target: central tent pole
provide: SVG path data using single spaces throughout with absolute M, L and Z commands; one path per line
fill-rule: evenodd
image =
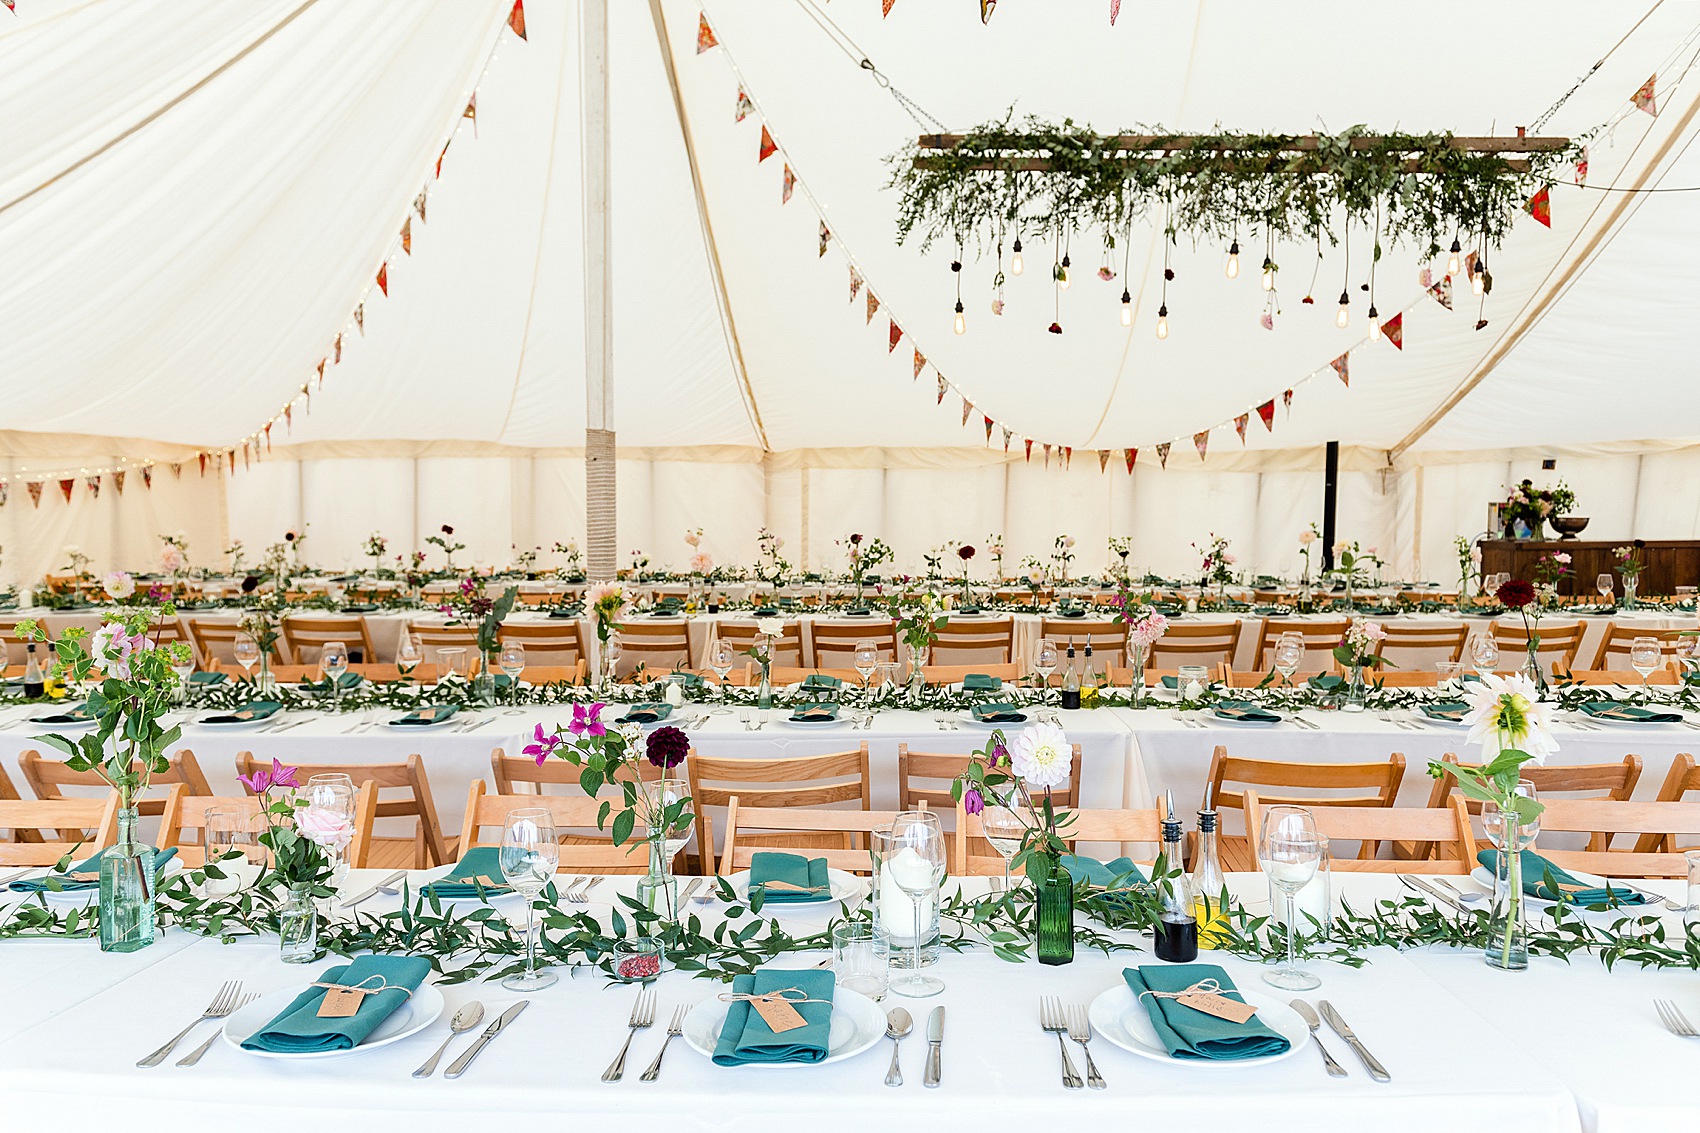
M 1336 541 L 1336 523 L 1339 441 L 1331 441 L 1326 443 L 1322 538 L 1322 568 L 1324 572 L 1334 568 L 1333 548 Z
M 608 0 L 581 0 L 580 9 L 583 198 L 586 422 L 585 453 L 587 524 L 587 576 L 592 581 L 612 580 L 616 574 L 616 453 L 612 361 L 610 179 L 610 130 L 608 68 Z

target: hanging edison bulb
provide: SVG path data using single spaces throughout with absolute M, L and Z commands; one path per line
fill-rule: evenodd
M 1120 320 L 1123 327 L 1131 326 L 1133 319 L 1131 307 L 1131 295 L 1125 288 L 1121 298 Z
M 1239 273 L 1239 246 L 1236 239 L 1230 245 L 1225 265 L 1225 276 L 1230 279 L 1236 278 Z
M 1069 273 L 1070 263 L 1069 255 L 1065 253 L 1055 273 L 1055 279 L 1059 288 L 1066 291 L 1070 285 Z
M 1274 291 L 1277 267 L 1273 260 L 1266 256 L 1262 266 L 1261 285 L 1264 291 Z
M 1011 275 L 1021 275 L 1024 270 L 1024 261 L 1021 241 L 1019 236 L 1014 240 L 1012 248 Z
M 1337 327 L 1344 328 L 1348 326 L 1350 317 L 1349 312 L 1349 293 L 1343 290 L 1340 297 L 1336 320 Z
M 1376 341 L 1383 337 L 1376 309 L 1372 302 L 1368 312 L 1369 324 L 1368 335 L 1369 341 Z
M 1159 340 L 1168 338 L 1168 324 L 1167 320 L 1168 310 L 1165 303 L 1159 307 L 1158 317 L 1155 330 L 1156 336 Z
M 1486 291 L 1488 274 L 1485 260 L 1478 259 L 1476 269 L 1471 278 L 1472 293 L 1477 296 L 1483 295 Z
M 960 299 L 955 303 L 954 333 L 959 336 L 965 333 L 966 326 L 964 308 Z
M 1460 260 L 1461 246 L 1459 240 L 1455 237 L 1450 248 L 1446 271 L 1448 275 L 1456 276 L 1460 268 Z

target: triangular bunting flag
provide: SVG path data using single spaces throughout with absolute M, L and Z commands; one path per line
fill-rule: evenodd
M 742 85 L 738 89 L 735 116 L 735 120 L 741 123 L 753 110 L 753 105 Z
M 1289 416 L 1294 392 L 1292 388 L 1285 390 L 1282 396 L 1283 406 L 1286 410 Z
M 1588 149 L 1584 147 L 1579 158 L 1574 165 L 1574 173 L 1575 183 L 1579 186 L 1585 185 L 1589 168 Z
M 26 482 L 26 488 L 31 499 L 34 507 L 39 508 L 43 486 L 43 481 Z
M 88 477 L 84 480 L 89 494 L 94 499 L 98 499 L 102 483 L 101 477 L 97 475 Z
M 1194 434 L 1193 437 L 1195 447 L 1200 455 L 1201 461 L 1205 459 L 1209 442 L 1210 430 L 1207 429 Z
M 404 221 L 400 234 L 401 238 L 401 245 L 405 254 L 411 255 L 411 217 L 407 217 Z
M 475 90 L 463 112 L 463 118 L 472 120 L 475 128 L 475 138 L 477 134 L 476 91 Z
M 985 432 L 985 443 L 989 446 L 994 424 L 991 418 L 983 415 L 983 419 Z
M 183 467 L 182 462 L 175 462 L 168 465 L 173 475 L 174 479 L 180 479 Z
M 153 475 L 152 466 L 144 466 L 141 471 L 145 488 L 151 490 L 151 486 Z
M 343 336 L 339 333 L 334 340 L 333 364 L 340 364 L 341 360 Z M 320 376 L 321 382 L 323 376 L 321 372 Z
M 509 15 L 508 26 L 517 36 L 523 40 L 527 39 L 525 19 L 523 7 L 523 0 L 516 0 Z
M 446 142 L 435 163 L 435 178 L 440 179 L 441 173 L 441 167 L 448 148 L 451 142 Z
M 58 481 L 59 487 L 67 504 L 71 501 L 75 483 L 74 479 L 67 478 Z
M 764 123 L 761 130 L 758 158 L 758 164 L 763 162 L 774 154 L 778 148 L 768 129 Z
M 1236 431 L 1243 444 L 1246 442 L 1246 432 L 1249 422 L 1249 413 L 1243 413 L 1235 418 L 1234 421 Z
M 783 173 L 782 196 L 782 204 L 788 203 L 792 196 L 797 179 L 790 166 L 785 163 Z
M 1043 444 L 1043 449 L 1045 466 L 1048 470 L 1051 455 L 1052 445 L 1048 443 Z
M 1166 464 L 1171 445 L 1168 441 L 1155 446 L 1160 460 L 1160 465 L 1163 470 L 1166 470 Z
M 1658 113 L 1655 97 L 1656 74 L 1649 77 L 1633 96 L 1633 103 L 1635 107 L 1655 117 Z
M 427 194 L 423 189 L 416 197 L 414 203 L 414 208 L 422 223 L 426 223 L 427 199 Z
M 1453 310 L 1453 281 L 1451 276 L 1447 275 L 1427 288 L 1429 294 L 1441 305 L 1448 310 Z
M 871 320 L 874 315 L 879 310 L 880 302 L 870 287 L 866 294 L 866 311 L 865 324 L 871 324 Z
M 831 232 L 823 220 L 819 225 L 818 241 L 818 257 L 824 257 L 827 250 L 829 241 L 831 237 Z
M 1478 256 L 1477 252 L 1473 251 L 1467 253 L 1463 261 L 1463 271 L 1466 279 L 1471 278 L 1475 273 Z
M 236 454 L 234 448 L 226 451 L 226 455 L 230 473 L 234 472 Z
M 1136 448 L 1124 449 L 1124 459 L 1126 468 L 1129 475 L 1133 472 L 1137 457 L 1138 449 Z
M 1349 353 L 1344 353 L 1331 361 L 1330 365 L 1345 386 L 1349 386 Z
M 122 496 L 126 477 L 126 471 L 122 470 L 118 470 L 113 473 L 113 480 L 115 489 L 120 496 Z M 3 491 L 3 486 L 0 486 L 0 491 Z M 3 499 L 0 499 L 0 504 L 3 504 Z
M 363 302 L 354 310 L 354 320 L 358 329 L 363 337 L 364 332 L 364 319 Z
M 997 4 L 998 0 L 980 0 L 980 14 L 983 25 L 988 24 Z
M 964 398 L 962 404 L 962 411 L 961 426 L 965 427 L 974 407 Z
M 916 380 L 926 365 L 926 360 L 917 347 L 914 351 L 913 362 L 913 371 L 912 380 Z
M 1382 331 L 1389 342 L 1396 348 L 1402 350 L 1402 321 L 1403 315 L 1401 311 L 1382 325 Z
M 0 481 L 0 507 L 4 507 L 9 496 L 9 482 L 5 481 Z
M 1535 220 L 1551 229 L 1550 210 L 1550 195 L 1548 187 L 1544 186 L 1527 202 L 1526 207 Z
M 325 368 L 327 363 L 327 359 L 321 358 L 317 366 L 317 371 L 318 381 L 322 384 Z
M 849 266 L 850 280 L 850 300 L 852 303 L 859 293 L 863 285 L 864 281 L 862 276 L 858 269 L 853 265 Z
M 903 332 L 899 325 L 893 320 L 890 320 L 889 327 L 889 335 L 888 354 L 894 352 L 896 346 L 903 336 Z
M 380 267 L 376 276 L 376 281 L 382 292 L 387 298 L 387 263 Z
M 1033 442 L 1031 438 L 1024 438 L 1024 446 L 1026 462 L 1031 463 L 1031 453 Z
M 1010 428 L 1000 426 L 1002 437 L 1002 444 L 1003 450 L 1007 455 L 1012 435 Z
M 937 375 L 937 395 L 936 404 L 942 405 L 942 401 L 948 388 L 948 384 L 942 373 Z
M 1101 474 L 1106 470 L 1108 459 L 1111 453 L 1107 450 L 1098 450 L 1097 454 L 1100 462 L 1100 470 Z
M 1265 425 L 1267 432 L 1272 432 L 1275 409 L 1274 399 L 1269 400 L 1256 408 L 1259 417 Z
M 1065 468 L 1071 468 L 1072 462 L 1072 446 L 1064 446 L 1063 451 L 1065 464 Z
M 706 18 L 706 13 L 699 13 L 699 27 L 696 48 L 696 53 L 700 54 L 718 45 L 718 41 Z
M 881 0 L 882 14 L 882 18 L 888 17 L 896 0 Z
M 1119 15 L 1121 4 L 1121 0 L 1110 0 L 1110 23 L 1113 28 Z
M 199 469 L 200 475 L 204 477 L 207 461 L 208 454 L 205 452 L 198 454 Z
M 16 6 L 16 0 L 0 0 L 0 3 L 4 3 L 7 8 L 15 14 Z

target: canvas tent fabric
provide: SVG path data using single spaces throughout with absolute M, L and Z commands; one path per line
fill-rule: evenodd
M 792 560 L 831 563 L 849 529 L 878 531 L 915 567 L 928 546 L 1005 532 L 1015 559 L 1068 531 L 1096 558 L 1107 534 L 1133 534 L 1136 562 L 1175 571 L 1208 530 L 1234 535 L 1248 564 L 1292 570 L 1297 529 L 1318 516 L 1322 442 L 1346 445 L 1342 532 L 1385 549 L 1405 571 L 1447 571 L 1451 536 L 1481 530 L 1489 498 L 1552 454 L 1604 537 L 1697 534 L 1693 500 L 1658 488 L 1691 474 L 1700 419 L 1682 327 L 1697 200 L 1555 186 L 1551 231 L 1525 219 L 1497 254 L 1485 331 L 1463 293 L 1452 313 L 1421 296 L 1414 250 L 1391 247 L 1376 271 L 1381 311 L 1406 309 L 1404 351 L 1373 343 L 1353 352 L 1349 390 L 1325 371 L 1328 360 L 1363 339 L 1365 235 L 1354 234 L 1354 326 L 1338 331 L 1331 318 L 1345 263 L 1328 248 L 1310 306 L 1302 306 L 1315 249 L 1281 245 L 1281 313 L 1267 332 L 1254 271 L 1224 279 L 1219 247 L 1178 245 L 1168 340 L 1152 335 L 1162 252 L 1155 225 L 1132 232 L 1114 285 L 1091 278 L 1100 250 L 1082 233 L 1055 337 L 1049 237 L 1034 233 L 1002 318 L 990 313 L 990 260 L 965 256 L 966 336 L 950 334 L 953 249 L 897 245 L 886 158 L 922 128 L 795 4 L 764 0 L 613 0 L 611 14 L 616 425 L 621 446 L 620 547 L 683 563 L 682 530 L 702 525 L 720 562 L 751 558 L 760 525 L 784 534 Z M 485 561 L 583 533 L 583 271 L 578 8 L 565 0 L 530 0 L 524 44 L 505 30 L 508 0 L 23 1 L 0 30 L 0 98 L 31 111 L 0 120 L 0 373 L 7 374 L 0 475 L 238 443 L 306 383 L 364 293 L 365 325 L 265 461 L 227 476 L 172 478 L 206 562 L 236 537 L 258 546 L 307 521 L 329 566 L 377 528 L 405 547 L 452 521 Z M 1533 24 L 1521 7 L 1424 3 L 1390 36 L 1354 4 L 1138 6 L 1109 30 L 1102 3 L 1003 4 L 985 27 L 958 4 L 833 4 L 828 14 L 904 93 L 954 128 L 1015 111 L 1118 126 L 1500 131 L 1531 122 L 1644 14 L 1626 5 L 1548 4 Z M 1544 133 L 1577 133 L 1612 119 L 1655 68 L 1672 78 L 1656 118 L 1635 112 L 1590 149 L 1594 185 L 1700 185 L 1700 156 L 1690 157 L 1700 74 L 1678 83 L 1697 13 L 1668 4 L 1650 17 L 1560 109 Z M 0 514 L 5 573 L 46 570 L 68 536 L 113 565 L 150 556 L 161 517 L 141 493 L 28 509 L 16 493 Z M 914 348 L 1016 434 L 1074 447 L 1072 460 L 1012 457 L 910 367 Z M 1272 430 L 1217 430 L 1202 464 L 1186 438 L 1294 387 Z M 849 299 L 849 254 L 883 301 L 871 326 Z M 397 229 L 428 185 L 428 220 L 413 219 L 411 256 L 393 251 Z M 1089 450 L 1140 448 L 1134 475 Z M 836 241 L 821 257 L 812 200 L 824 207 Z M 725 49 L 694 51 L 704 11 Z M 1136 295 L 1134 327 L 1116 319 L 1121 283 Z M 761 108 L 741 123 L 733 112 L 741 81 Z M 782 161 L 803 178 L 800 192 L 781 204 Z M 1481 382 L 1426 430 L 1423 424 L 1472 378 Z M 763 121 L 784 151 L 756 162 Z M 1526 43 L 1481 65 L 1479 44 Z M 907 335 L 887 351 L 886 313 Z M 1152 446 L 1177 438 L 1166 472 Z M 387 252 L 389 296 L 372 288 Z M 662 25 L 684 122 L 664 67 Z M 461 112 L 477 90 L 477 129 Z

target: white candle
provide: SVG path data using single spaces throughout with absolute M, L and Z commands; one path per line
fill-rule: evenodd
M 920 897 L 919 906 L 923 945 L 932 934 L 930 930 L 937 920 L 937 886 L 932 884 L 933 870 L 912 848 L 905 847 L 883 864 L 880 871 L 878 905 L 880 928 L 886 932 L 895 946 L 912 947 L 916 945 L 915 924 L 917 902 L 902 886 L 906 882 L 912 890 L 931 886 L 931 892 Z
M 1307 882 L 1299 889 L 1294 898 L 1297 930 L 1313 934 L 1317 929 L 1311 920 L 1326 925 L 1331 918 L 1331 901 L 1329 876 L 1327 870 L 1317 869 Z M 1286 924 L 1287 903 L 1286 892 L 1273 883 L 1277 875 L 1295 880 L 1303 875 L 1303 868 L 1289 864 L 1276 863 L 1267 867 L 1267 873 L 1271 876 L 1272 902 L 1274 918 L 1281 926 Z
M 682 685 L 676 681 L 669 681 L 664 689 L 663 698 L 666 703 L 676 708 L 682 706 L 683 702 Z

